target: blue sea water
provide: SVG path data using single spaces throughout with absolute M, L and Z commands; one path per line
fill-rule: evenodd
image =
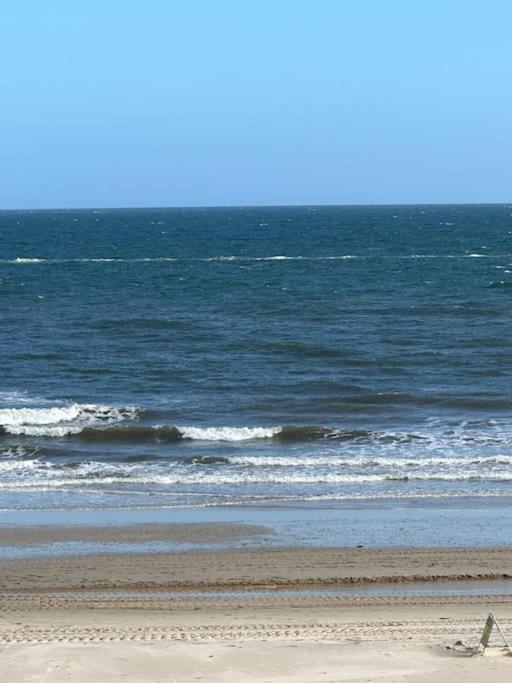
M 0 211 L 0 509 L 116 508 L 298 505 L 313 506 L 425 501 L 430 505 L 450 499 L 505 500 L 512 492 L 512 205 L 321 207 Z

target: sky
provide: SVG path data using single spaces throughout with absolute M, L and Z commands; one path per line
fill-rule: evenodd
M 414 203 L 509 202 L 512 198 L 512 4 L 507 0 L 77 0 L 6 0 L 2 5 L 0 33 L 0 208 Z

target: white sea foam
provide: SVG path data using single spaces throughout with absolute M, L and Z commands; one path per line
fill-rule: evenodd
M 191 259 L 189 260 L 224 261 L 293 261 L 298 260 L 313 261 L 336 260 L 342 260 L 362 258 L 361 256 L 349 254 L 344 255 L 317 256 L 299 255 L 290 256 L 284 255 L 258 256 L 229 255 L 217 256 L 204 259 Z
M 90 410 L 93 406 L 74 404 L 63 407 L 41 408 L 16 408 L 0 410 L 0 423 L 4 426 L 41 425 L 47 425 L 74 420 L 81 414 L 84 409 Z
M 202 428 L 196 427 L 177 427 L 184 437 L 188 439 L 207 441 L 219 441 L 232 442 L 270 438 L 277 434 L 281 431 L 281 427 L 272 428 L 258 427 L 206 427 Z
M 24 405 L 28 404 L 33 405 L 37 404 L 38 405 L 48 404 L 49 400 L 39 397 L 30 396 L 27 392 L 17 391 L 0 391 L 0 404 L 5 404 L 9 406 L 16 405 Z
M 352 487 L 368 484 L 385 486 L 390 496 L 390 487 L 412 486 L 423 483 L 448 482 L 464 484 L 472 482 L 512 482 L 512 472 L 498 472 L 485 475 L 477 471 L 470 471 L 463 474 L 439 474 L 404 477 L 394 475 L 318 473 L 295 472 L 286 474 L 271 471 L 248 473 L 241 473 L 234 471 L 201 472 L 189 473 L 172 471 L 162 472 L 157 468 L 152 468 L 105 465 L 98 463 L 82 465 L 72 472 L 62 469 L 58 470 L 37 460 L 31 461 L 6 461 L 0 463 L 0 490 L 17 490 L 21 489 L 40 490 L 42 486 L 46 490 L 67 488 L 108 487 L 114 484 L 122 486 L 128 493 L 134 485 L 166 487 L 183 485 L 188 486 L 229 486 L 274 485 L 284 486 L 299 485 L 305 486 L 326 484 Z M 352 494 L 363 493 L 354 490 Z
M 83 263 L 91 262 L 96 263 L 105 263 L 116 262 L 120 263 L 125 262 L 132 263 L 155 262 L 172 262 L 178 260 L 178 259 L 171 257 L 165 257 L 148 257 L 126 258 L 92 258 L 76 259 L 76 261 Z
M 399 499 L 407 500 L 414 499 L 438 499 L 467 498 L 469 493 L 465 490 L 455 491 L 452 489 L 447 489 L 443 491 L 435 490 L 426 493 L 422 491 L 401 489 L 400 491 L 393 491 L 392 495 L 388 490 L 377 492 L 359 492 L 324 494 L 305 496 L 293 496 L 283 497 L 282 500 L 291 501 L 295 500 L 312 502 L 317 501 L 352 500 L 380 500 Z M 497 498 L 510 497 L 510 493 L 506 492 L 471 491 L 471 498 Z M 233 503 L 236 505 L 241 503 Z
M 421 468 L 441 467 L 445 469 L 451 467 L 459 468 L 474 465 L 492 467 L 506 465 L 512 465 L 512 455 L 480 456 L 469 454 L 456 457 L 445 456 L 433 457 L 416 456 L 412 457 L 394 457 L 365 455 L 356 457 L 340 455 L 282 456 L 232 456 L 228 459 L 232 465 L 267 467 L 317 467 L 337 468 L 341 467 L 380 468 L 393 468 L 406 469 L 413 472 Z
M 134 418 L 138 414 L 138 409 L 132 406 L 123 408 L 94 404 L 82 404 L 75 403 L 67 405 L 33 408 L 8 408 L 0 409 L 0 425 L 7 433 L 21 435 L 58 437 L 80 432 L 85 426 L 108 425 Z
M 14 259 L 0 259 L 0 264 L 20 264 L 31 265 L 44 263 L 53 264 L 64 264 L 75 263 L 79 264 L 94 263 L 150 263 L 173 262 L 231 262 L 236 261 L 243 262 L 272 261 L 276 262 L 297 261 L 327 261 L 361 259 L 384 259 L 389 260 L 400 259 L 451 259 L 484 258 L 493 259 L 510 257 L 511 253 L 493 254 L 484 254 L 478 253 L 462 254 L 389 254 L 385 255 L 357 254 L 325 255 L 314 256 L 310 255 L 274 255 L 262 256 L 240 255 L 221 255 L 209 257 L 178 257 L 165 255 L 150 257 L 114 257 L 54 258 L 34 258 L 18 257 Z
M 25 459 L 21 460 L 13 459 L 0 459 L 0 476 L 8 475 L 13 473 L 17 475 L 25 473 L 28 474 L 33 474 L 34 468 L 40 466 L 41 462 L 37 459 Z

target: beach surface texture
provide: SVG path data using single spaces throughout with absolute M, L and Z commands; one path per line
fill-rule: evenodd
M 495 630 L 485 657 L 474 654 L 489 608 L 494 610 L 504 631 L 512 632 L 512 592 L 504 591 L 512 562 L 511 549 L 444 550 L 440 549 L 400 549 L 273 548 L 157 553 L 42 556 L 0 561 L 0 672 L 4 681 L 42 681 L 360 681 L 451 681 L 511 680 L 512 662 Z M 179 536 L 180 526 L 131 527 L 129 538 L 166 535 Z M 72 538 L 111 538 L 103 528 L 73 529 Z M 180 532 L 210 537 L 212 530 L 186 524 Z M 46 526 L 43 540 L 62 539 L 62 530 Z M 225 533 L 243 530 L 226 525 Z M 3 529 L 3 542 L 13 530 Z M 124 541 L 126 529 L 118 531 Z

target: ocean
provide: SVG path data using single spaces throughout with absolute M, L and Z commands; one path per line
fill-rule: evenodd
M 512 205 L 220 208 L 0 211 L 0 509 L 5 510 L 50 510 L 299 506 L 333 508 L 354 504 L 444 505 L 446 501 L 501 501 L 512 494 Z

